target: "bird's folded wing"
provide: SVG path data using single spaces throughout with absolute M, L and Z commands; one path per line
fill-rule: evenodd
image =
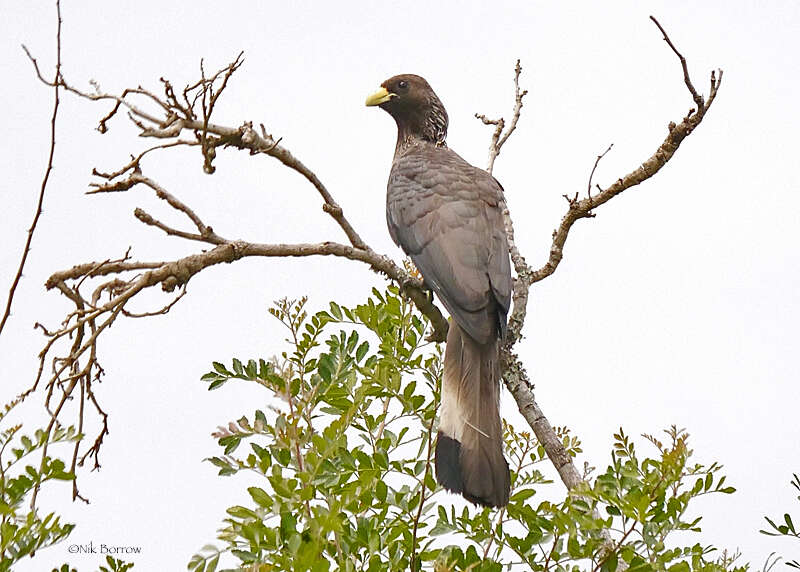
M 456 321 L 479 343 L 486 343 L 499 328 L 503 329 L 510 300 L 511 288 L 507 245 L 499 201 L 500 187 L 488 173 L 482 172 L 461 161 L 439 161 L 435 169 L 419 169 L 415 161 L 395 165 L 390 178 L 387 206 L 387 218 L 392 237 L 412 259 L 428 284 L 436 293 Z

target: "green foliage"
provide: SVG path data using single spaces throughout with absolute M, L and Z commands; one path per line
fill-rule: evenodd
M 621 429 L 616 435 L 611 465 L 590 484 L 586 483 L 573 490 L 561 504 L 545 501 L 535 504 L 532 500 L 543 480 L 538 470 L 529 468 L 543 460 L 543 451 L 524 433 L 517 435 L 509 427 L 506 440 L 511 459 L 517 461 L 512 480 L 513 489 L 509 506 L 502 510 L 490 526 L 480 515 L 470 516 L 441 508 L 437 529 L 449 529 L 471 540 L 496 562 L 526 564 L 526 569 L 539 570 L 585 569 L 611 571 L 624 568 L 640 571 L 741 570 L 724 553 L 720 558 L 710 559 L 714 549 L 697 544 L 686 546 L 669 545 L 667 538 L 674 531 L 699 531 L 700 516 L 689 520 L 686 515 L 691 500 L 705 494 L 734 492 L 734 488 L 724 486 L 725 477 L 719 476 L 720 465 L 687 464 L 692 452 L 687 448 L 687 434 L 673 427 L 666 432 L 670 441 L 666 446 L 652 436 L 644 436 L 659 454 L 654 457 L 641 459 L 637 456 L 634 445 Z M 459 562 L 453 570 L 464 570 L 464 562 Z
M 202 377 L 213 391 L 236 379 L 260 384 L 265 390 L 265 406 L 220 428 L 215 434 L 223 453 L 209 459 L 222 476 L 246 473 L 254 479 L 247 489 L 249 499 L 229 508 L 218 538 L 223 548 L 207 545 L 187 565 L 193 572 L 214 572 L 226 552 L 239 560 L 239 570 L 353 571 L 412 570 L 461 571 L 540 570 L 645 571 L 740 570 L 726 552 L 714 559 L 714 548 L 698 544 L 679 546 L 669 536 L 676 531 L 699 531 L 700 518 L 688 516 L 690 501 L 703 495 L 732 493 L 717 465 L 691 464 L 686 432 L 668 429 L 666 445 L 651 436 L 644 436 L 653 456 L 640 458 L 633 443 L 620 429 L 607 470 L 567 496 L 544 475 L 551 469 L 543 447 L 529 432 L 505 425 L 506 454 L 513 474 L 510 504 L 501 510 L 478 508 L 440 490 L 435 483 L 432 459 L 442 362 L 439 347 L 425 340 L 427 321 L 393 289 L 374 293 L 365 303 L 350 309 L 332 302 L 327 310 L 308 315 L 305 301 L 280 300 L 270 312 L 288 328 L 288 348 L 279 358 L 213 363 L 213 370 Z M 571 456 L 580 452 L 580 442 L 565 429 L 556 430 Z M 547 487 L 555 502 L 538 498 Z
M 38 429 L 31 435 L 22 434 L 22 424 L 16 424 L 0 432 L 0 572 L 10 570 L 13 564 L 41 549 L 61 541 L 67 537 L 74 528 L 73 524 L 62 523 L 53 512 L 41 517 L 38 510 L 29 508 L 26 503 L 32 491 L 48 481 L 71 481 L 75 477 L 67 470 L 62 460 L 48 456 L 37 456 L 35 464 L 25 464 L 33 453 L 40 452 L 49 444 L 75 442 L 81 437 L 73 427 L 55 426 L 48 436 L 46 431 Z M 6 416 L 20 401 L 15 401 L 5 406 L 0 418 L 0 422 L 5 421 Z
M 783 522 L 779 524 L 775 522 L 777 519 L 773 520 L 768 517 L 764 517 L 770 526 L 770 530 L 760 530 L 761 533 L 770 536 L 785 536 L 800 539 L 800 531 L 796 530 L 792 517 L 788 512 L 783 515 Z M 793 474 L 793 479 L 789 482 L 793 488 L 800 492 L 800 479 L 797 474 Z M 800 570 L 800 562 L 795 560 L 785 562 L 789 566 Z M 800 495 L 798 495 L 796 500 L 800 501 Z
M 105 560 L 105 565 L 100 564 L 98 572 L 126 572 L 134 567 L 134 563 L 125 562 L 125 561 L 117 559 L 109 555 L 106 555 Z M 60 568 L 53 568 L 51 572 L 78 572 L 68 564 L 63 564 Z
M 125 561 L 117 559 L 107 554 L 106 559 L 106 563 L 108 567 L 101 565 L 98 572 L 125 572 L 130 569 L 134 567 L 134 563 L 125 562 Z
M 215 390 L 234 378 L 257 382 L 268 390 L 273 403 L 222 428 L 215 434 L 224 454 L 209 459 L 225 476 L 252 469 L 263 478 L 248 490 L 253 506 L 232 506 L 219 537 L 243 564 L 264 563 L 277 570 L 384 569 L 408 569 L 417 544 L 416 535 L 429 524 L 434 505 L 428 501 L 436 487 L 433 477 L 431 432 L 438 393 L 434 390 L 442 368 L 439 349 L 424 340 L 426 324 L 397 293 L 377 293 L 365 304 L 351 310 L 331 303 L 329 310 L 308 317 L 304 302 L 281 301 L 271 312 L 288 328 L 291 350 L 272 362 L 234 360 L 230 368 L 214 362 L 214 370 L 202 377 Z M 208 546 L 189 563 L 190 570 L 215 570 L 220 553 Z M 249 450 L 240 456 L 234 455 L 244 440 L 249 441 Z M 334 326 L 346 324 L 350 329 L 330 333 Z

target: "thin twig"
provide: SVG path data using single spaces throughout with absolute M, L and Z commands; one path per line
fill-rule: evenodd
M 435 418 L 431 418 L 431 422 L 428 428 L 427 434 L 428 444 L 427 448 L 426 465 L 421 484 L 420 500 L 413 524 L 412 535 L 412 544 L 411 542 L 412 551 L 409 569 L 413 572 L 415 568 L 417 536 L 418 528 L 425 501 L 425 493 L 427 486 L 426 481 L 430 473 L 431 465 L 431 459 L 433 448 L 433 429 L 435 422 Z
M 158 315 L 165 315 L 186 295 L 187 291 L 186 284 L 182 288 L 180 293 L 170 302 L 158 310 L 138 313 L 134 312 L 130 312 L 123 309 L 122 314 L 127 317 L 132 318 L 139 318 L 150 317 Z
M 694 87 L 691 81 L 686 60 L 684 56 L 680 53 L 672 42 L 664 29 L 655 17 L 651 15 L 650 18 L 652 20 L 662 33 L 664 39 L 679 59 L 683 70 L 684 81 L 691 94 L 694 101 L 697 106 L 697 110 L 699 111 L 705 107 L 703 96 L 698 93 Z
M 479 119 L 486 125 L 495 125 L 489 148 L 489 158 L 488 165 L 486 170 L 491 174 L 493 170 L 494 163 L 502 148 L 510 136 L 515 130 L 521 114 L 521 110 L 523 106 L 523 99 L 529 91 L 520 89 L 519 80 L 522 71 L 520 59 L 517 59 L 515 67 L 515 75 L 514 79 L 515 93 L 515 105 L 512 114 L 512 118 L 507 130 L 504 118 L 494 119 L 496 120 L 488 119 L 485 115 L 476 113 L 475 117 Z
M 558 542 L 560 538 L 560 535 L 555 535 L 553 539 L 553 543 L 549 552 L 548 553 L 543 566 L 543 571 L 549 571 L 549 564 L 555 550 Z
M 80 385 L 79 407 L 78 420 L 78 434 L 82 436 L 83 432 L 85 399 L 86 395 L 86 385 L 85 380 L 81 380 Z M 72 458 L 70 466 L 70 473 L 76 476 L 76 467 L 78 459 L 79 451 L 82 440 L 78 439 L 74 445 Z M 73 478 L 72 496 L 73 500 L 79 499 L 88 504 L 89 500 L 79 494 L 78 483 L 77 478 Z
M 134 173 L 131 178 L 135 184 L 141 183 L 149 187 L 156 192 L 157 197 L 167 202 L 170 206 L 186 215 L 194 224 L 200 233 L 205 238 L 218 238 L 208 226 L 204 224 L 198 215 L 189 207 L 153 180 L 147 177 Z
M 712 71 L 708 98 L 704 104 L 702 96 L 698 95 L 688 75 L 688 70 L 685 58 L 678 52 L 661 25 L 651 17 L 661 31 L 666 41 L 679 58 L 684 72 L 684 79 L 686 86 L 698 108 L 691 110 L 678 124 L 669 122 L 667 137 L 651 156 L 638 167 L 605 189 L 601 189 L 597 195 L 581 200 L 570 200 L 569 207 L 559 226 L 553 233 L 553 239 L 548 260 L 544 265 L 530 275 L 531 282 L 537 282 L 552 274 L 558 266 L 563 257 L 563 248 L 572 225 L 579 219 L 591 217 L 593 209 L 607 202 L 622 192 L 647 180 L 656 174 L 673 156 L 684 139 L 690 135 L 701 122 L 715 99 L 722 80 L 722 70 Z
M 520 59 L 516 59 L 514 83 L 515 89 L 515 106 L 513 111 L 511 123 L 509 124 L 508 128 L 497 143 L 497 153 L 499 154 L 500 150 L 510 136 L 515 130 L 520 117 L 523 104 L 523 98 L 529 92 L 526 90 L 520 90 L 519 79 L 522 71 Z M 491 167 L 488 171 L 491 172 Z
M 629 535 L 634 531 L 636 525 L 636 521 L 633 521 L 630 528 L 626 531 L 616 543 L 614 547 L 603 551 L 603 556 L 599 560 L 592 570 L 592 572 L 598 572 L 604 563 L 608 561 L 608 559 L 620 549 Z
M 53 165 L 55 149 L 55 141 L 56 125 L 60 101 L 59 92 L 59 82 L 61 74 L 61 33 L 62 21 L 60 7 L 60 0 L 56 0 L 57 23 L 56 42 L 56 66 L 53 83 L 54 101 L 50 124 L 50 142 L 47 166 L 41 183 L 36 210 L 31 224 L 27 232 L 27 236 L 18 268 L 9 291 L 3 316 L 0 320 L 0 334 L 1 334 L 10 315 L 13 299 L 18 285 L 22 277 L 23 272 L 31 246 L 34 234 L 40 217 L 42 213 L 45 193 Z M 34 60 L 38 74 L 38 66 Z M 23 46 L 26 52 L 28 50 Z
M 186 114 L 182 107 L 169 107 L 169 102 L 165 102 L 149 91 L 140 88 L 124 90 L 120 95 L 109 94 L 97 90 L 93 93 L 82 91 L 69 85 L 61 73 L 58 83 L 66 90 L 80 97 L 94 101 L 110 100 L 115 102 L 114 108 L 100 121 L 100 131 L 108 130 L 106 124 L 123 105 L 129 110 L 131 120 L 142 129 L 141 136 L 156 137 L 177 137 L 184 129 L 194 132 L 201 140 L 209 134 L 217 136 L 214 140 L 206 139 L 204 153 L 211 153 L 211 148 L 223 145 L 248 150 L 252 153 L 264 154 L 274 157 L 286 166 L 300 174 L 315 187 L 324 201 L 323 210 L 335 219 L 355 248 L 369 248 L 345 217 L 342 209 L 316 174 L 294 156 L 269 135 L 263 137 L 254 130 L 251 122 L 245 122 L 239 129 L 209 123 L 211 109 L 205 108 L 208 115 L 202 120 L 196 120 L 192 114 Z M 125 97 L 130 94 L 140 94 L 156 101 L 159 106 L 169 110 L 163 119 L 146 112 L 130 103 Z M 211 82 L 224 72 L 223 86 L 227 84 L 227 79 L 242 64 L 241 53 L 234 62 L 210 78 L 203 77 L 198 83 L 186 89 L 191 90 L 206 82 Z M 35 58 L 26 50 L 41 81 L 51 85 L 41 76 Z M 146 127 L 142 120 L 159 127 L 157 129 Z M 209 96 L 216 102 L 221 90 Z M 178 112 L 186 116 L 177 119 Z
M 130 162 L 121 168 L 114 172 L 110 173 L 101 172 L 94 168 L 92 174 L 110 181 L 130 171 L 141 171 L 140 165 L 143 158 L 148 154 L 157 150 L 165 149 L 182 146 L 195 146 L 200 144 L 195 141 L 181 139 L 167 143 L 153 146 L 143 151 L 136 156 L 132 158 Z M 93 183 L 89 185 L 95 189 L 86 192 L 86 194 L 94 194 L 102 192 L 109 192 L 116 189 L 107 188 L 105 184 Z M 127 189 L 117 189 L 121 191 Z
M 590 173 L 587 188 L 587 196 L 591 199 L 591 190 L 593 178 L 595 172 L 599 163 L 605 156 L 613 147 L 613 142 L 608 147 L 602 154 L 598 155 Z
M 207 242 L 213 244 L 222 244 L 228 242 L 223 239 L 215 240 L 199 234 L 183 231 L 173 228 L 158 220 L 141 208 L 134 209 L 134 216 L 141 222 L 147 225 L 155 227 L 160 229 L 168 235 L 194 241 Z

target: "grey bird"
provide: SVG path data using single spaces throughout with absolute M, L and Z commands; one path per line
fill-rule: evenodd
M 437 480 L 444 488 L 480 505 L 498 508 L 508 503 L 510 484 L 508 465 L 503 455 L 502 425 L 499 413 L 500 382 L 499 345 L 506 333 L 512 286 L 508 248 L 502 211 L 504 202 L 502 186 L 487 172 L 471 165 L 446 146 L 448 117 L 443 105 L 424 78 L 405 73 L 388 79 L 366 101 L 366 106 L 379 106 L 394 118 L 399 131 L 387 189 L 387 221 L 391 237 L 413 261 L 426 283 L 436 294 L 451 316 L 446 345 L 435 461 Z

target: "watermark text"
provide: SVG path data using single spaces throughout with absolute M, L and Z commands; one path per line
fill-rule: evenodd
M 120 545 L 109 543 L 98 543 L 91 541 L 87 543 L 79 543 L 68 545 L 68 552 L 71 554 L 96 554 L 113 555 L 140 554 L 142 550 L 141 546 Z

